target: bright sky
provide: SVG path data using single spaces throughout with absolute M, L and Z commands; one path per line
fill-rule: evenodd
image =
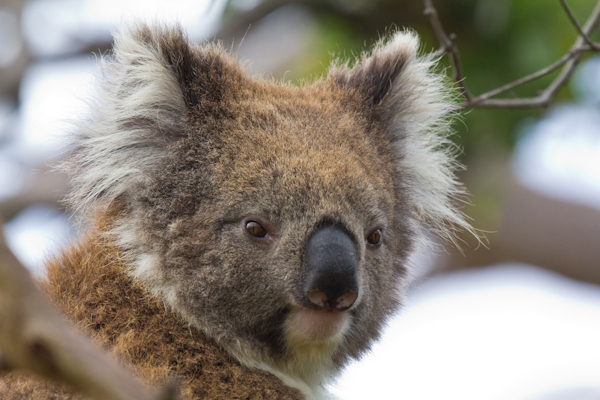
M 342 399 L 463 400 L 544 400 L 561 391 L 570 394 L 556 399 L 600 399 L 600 287 L 570 280 L 541 269 L 525 265 L 498 265 L 478 270 L 469 270 L 436 276 L 418 285 L 411 294 L 405 310 L 391 322 L 381 342 L 376 344 L 370 354 L 359 362 L 351 364 L 331 391 Z M 587 397 L 575 397 L 573 393 L 584 393 Z
M 23 15 L 23 31 L 30 50 L 33 54 L 42 55 L 63 54 L 79 50 L 99 37 L 106 37 L 122 23 L 135 19 L 147 21 L 173 22 L 178 21 L 183 25 L 190 36 L 196 40 L 200 40 L 211 34 L 217 27 L 219 18 L 225 6 L 225 0 L 172 0 L 168 2 L 157 0 L 31 0 L 26 5 Z

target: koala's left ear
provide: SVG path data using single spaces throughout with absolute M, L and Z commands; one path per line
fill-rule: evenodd
M 397 174 L 403 177 L 404 192 L 408 194 L 416 220 L 430 227 L 444 239 L 453 242 L 458 231 L 466 230 L 477 235 L 457 206 L 457 201 L 464 199 L 466 192 L 454 175 L 455 169 L 462 167 L 455 160 L 456 148 L 447 137 L 451 132 L 451 117 L 457 108 L 455 104 L 456 91 L 444 74 L 436 71 L 436 61 L 429 55 L 419 55 L 419 40 L 412 32 L 398 32 L 377 44 L 370 55 L 365 55 L 351 68 L 344 66 L 334 66 L 329 73 L 329 81 L 359 101 L 359 107 L 367 117 L 376 120 L 392 144 L 392 151 L 398 156 Z

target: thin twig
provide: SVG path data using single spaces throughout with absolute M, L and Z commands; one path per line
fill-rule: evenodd
M 460 87 L 462 95 L 464 96 L 467 101 L 471 101 L 472 96 L 464 83 L 464 76 L 463 74 L 458 50 L 455 44 L 455 36 L 453 35 L 447 36 L 443 28 L 437 12 L 431 0 L 424 0 L 425 6 L 424 14 L 428 17 L 437 38 L 441 45 L 441 47 L 438 51 L 439 55 L 448 54 L 453 65 L 453 77 Z
M 567 54 L 567 59 L 562 70 L 554 80 L 540 95 L 531 98 L 511 99 L 490 99 L 479 102 L 477 98 L 473 100 L 473 104 L 465 103 L 462 107 L 474 107 L 472 106 L 503 108 L 547 107 L 558 92 L 569 80 L 580 61 L 583 54 L 582 46 L 585 40 L 582 36 L 579 36 Z M 582 31 L 587 35 L 593 31 L 600 20 L 600 2 L 599 0 L 585 24 Z M 540 77 L 551 72 L 542 70 L 543 74 L 539 74 Z
M 462 108 L 486 107 L 491 108 L 522 108 L 547 107 L 558 92 L 568 81 L 581 60 L 583 53 L 590 51 L 600 51 L 600 44 L 592 41 L 589 35 L 596 27 L 600 21 L 600 0 L 598 2 L 583 27 L 580 27 L 564 0 L 560 0 L 568 16 L 579 32 L 579 36 L 567 54 L 552 64 L 536 72 L 478 96 L 472 96 L 466 87 L 465 80 L 463 76 L 457 49 L 452 35 L 448 36 L 443 29 L 436 10 L 433 5 L 431 0 L 424 0 L 425 9 L 424 13 L 428 16 L 434 32 L 440 44 L 440 48 L 434 55 L 448 54 L 454 72 L 453 76 L 466 100 L 461 104 Z M 561 67 L 564 68 L 550 85 L 538 96 L 529 98 L 497 99 L 492 98 L 511 89 L 549 74 Z
M 569 61 L 577 54 L 592 50 L 591 46 L 583 46 L 578 48 L 574 48 L 554 63 L 536 72 L 495 89 L 473 98 L 468 106 L 471 107 L 479 106 L 481 102 L 485 101 L 509 90 L 549 74 L 558 69 Z
M 562 6 L 570 20 L 581 36 L 592 49 L 597 51 L 600 50 L 600 44 L 593 41 L 586 32 L 584 32 L 568 6 L 564 0 L 559 0 Z

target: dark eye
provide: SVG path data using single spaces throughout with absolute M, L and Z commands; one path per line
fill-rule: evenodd
M 266 237 L 267 233 L 267 231 L 258 223 L 254 221 L 250 221 L 248 222 L 247 222 L 245 227 L 249 234 L 255 237 L 262 238 Z
M 381 245 L 382 241 L 382 233 L 380 229 L 376 229 L 367 236 L 367 241 L 370 245 L 377 246 Z

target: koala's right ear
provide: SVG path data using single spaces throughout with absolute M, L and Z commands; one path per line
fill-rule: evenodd
M 410 31 L 399 31 L 380 41 L 370 54 L 363 55 L 351 69 L 348 65 L 334 65 L 329 72 L 330 82 L 359 99 L 360 108 L 368 117 L 378 121 L 391 143 L 390 149 L 396 153 L 398 162 L 398 174 L 404 176 L 403 185 L 412 205 L 415 218 L 429 227 L 445 240 L 456 244 L 457 233 L 464 230 L 478 236 L 457 206 L 466 196 L 465 190 L 454 174 L 455 170 L 462 168 L 455 158 L 456 152 L 455 147 L 448 137 L 451 133 L 452 113 L 457 109 L 454 100 L 457 94 L 453 85 L 440 71 L 436 71 L 436 59 L 431 55 L 419 54 L 419 38 Z
M 168 28 L 136 24 L 120 30 L 115 36 L 115 43 L 112 56 L 101 60 L 101 69 L 100 81 L 90 102 L 91 116 L 78 126 L 79 134 L 75 139 L 75 149 L 64 166 L 70 174 L 73 187 L 70 200 L 76 208 L 83 209 L 93 206 L 109 204 L 117 198 L 139 188 L 153 171 L 158 168 L 166 154 L 166 145 L 188 135 L 190 119 L 200 123 L 206 120 L 218 117 L 227 97 L 227 88 L 245 78 L 234 59 L 216 44 L 199 47 L 191 45 L 180 27 Z

